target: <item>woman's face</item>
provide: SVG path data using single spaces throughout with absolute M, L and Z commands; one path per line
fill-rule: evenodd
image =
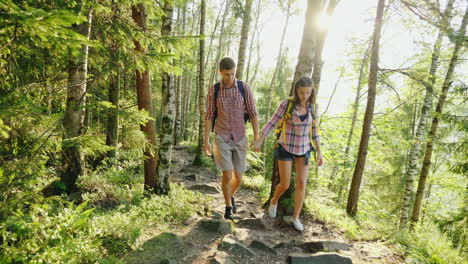
M 305 103 L 309 98 L 311 95 L 312 91 L 312 87 L 310 86 L 301 86 L 297 88 L 297 94 L 299 99 L 301 103 Z

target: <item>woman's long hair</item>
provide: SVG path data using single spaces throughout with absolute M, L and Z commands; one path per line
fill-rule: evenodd
M 294 100 L 295 104 L 301 103 L 300 102 L 297 92 L 297 89 L 300 87 L 311 87 L 312 89 L 310 97 L 309 96 L 308 102 L 311 104 L 315 104 L 316 100 L 316 96 L 314 87 L 313 82 L 313 80 L 309 77 L 301 77 L 300 79 L 296 81 L 294 88 Z

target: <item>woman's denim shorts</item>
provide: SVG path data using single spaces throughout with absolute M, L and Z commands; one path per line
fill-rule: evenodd
M 274 154 L 275 156 L 278 160 L 287 161 L 291 161 L 295 159 L 296 157 L 300 158 L 304 158 L 306 167 L 309 164 L 310 156 L 311 151 L 315 151 L 314 150 L 313 148 L 303 155 L 296 155 L 289 152 L 285 150 L 281 144 L 278 144 L 278 146 L 275 150 Z

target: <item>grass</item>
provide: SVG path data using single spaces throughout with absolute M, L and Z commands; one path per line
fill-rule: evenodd
M 420 263 L 443 264 L 461 264 L 466 263 L 466 259 L 459 255 L 456 249 L 455 250 L 447 236 L 439 231 L 436 225 L 429 222 L 416 228 L 414 232 L 411 233 L 407 232 L 401 232 L 396 234 L 394 240 L 403 246 L 405 251 L 407 254 L 409 263 Z
M 455 264 L 461 264 L 466 262 L 453 246 L 448 237 L 440 231 L 436 225 L 428 221 L 422 226 L 417 227 L 414 232 L 397 232 L 395 223 L 397 219 L 395 215 L 393 215 L 378 207 L 374 200 L 368 197 L 362 196 L 359 203 L 360 207 L 356 217 L 349 217 L 344 208 L 331 199 L 323 190 L 319 191 L 311 192 L 306 201 L 309 212 L 321 221 L 335 226 L 339 229 L 343 231 L 347 239 L 352 240 L 363 240 L 367 241 L 382 240 L 389 241 L 395 244 L 400 245 L 401 253 L 406 255 L 407 263 Z
M 19 210 L 12 215 L 8 215 L 0 224 L 0 239 L 2 246 L 0 253 L 0 263 L 14 263 L 18 262 L 37 263 L 45 262 L 50 263 L 95 263 L 97 259 L 101 263 L 120 263 L 119 259 L 130 250 L 137 248 L 143 241 L 143 234 L 148 233 L 155 234 L 162 231 L 178 229 L 183 226 L 183 222 L 197 212 L 204 212 L 210 201 L 199 193 L 187 190 L 180 185 L 172 184 L 170 194 L 166 196 L 159 196 L 155 195 L 147 196 L 143 194 L 143 178 L 140 170 L 141 164 L 123 161 L 118 164 L 100 168 L 95 172 L 79 178 L 79 184 L 82 190 L 80 200 L 87 201 L 78 206 L 73 202 L 69 202 L 70 197 L 64 196 L 55 196 L 43 199 L 33 204 L 24 205 L 23 210 Z

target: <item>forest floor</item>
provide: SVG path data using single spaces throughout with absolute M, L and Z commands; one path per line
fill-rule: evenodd
M 257 192 L 254 190 L 241 187 L 236 196 L 238 211 L 235 216 L 240 218 L 233 221 L 223 220 L 224 208 L 224 203 L 218 174 L 210 168 L 192 166 L 193 156 L 186 148 L 178 146 L 174 148 L 172 158 L 174 167 L 173 182 L 177 182 L 189 189 L 201 192 L 210 200 L 210 207 L 203 212 L 189 218 L 181 228 L 158 234 L 143 234 L 140 239 L 141 247 L 127 254 L 122 260 L 127 263 L 308 263 L 353 263 L 357 264 L 372 263 L 405 263 L 404 259 L 390 243 L 383 241 L 348 241 L 340 230 L 309 215 L 302 216 L 301 220 L 305 227 L 303 232 L 297 231 L 280 216 L 275 219 L 271 219 L 262 207 L 262 203 Z

